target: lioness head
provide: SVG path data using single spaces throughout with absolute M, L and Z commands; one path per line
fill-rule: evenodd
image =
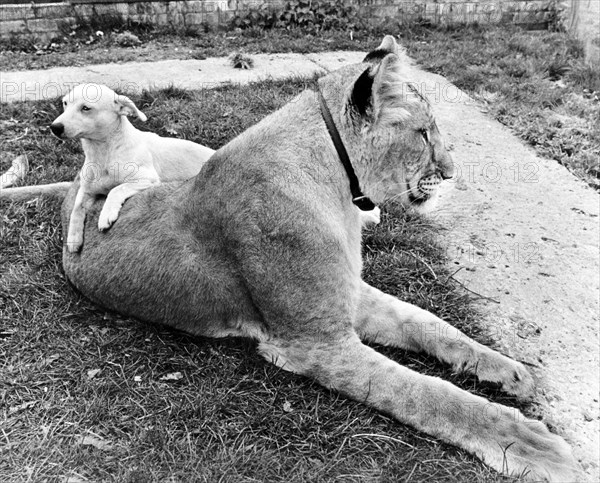
M 366 56 L 363 63 L 344 68 L 320 80 L 320 88 L 328 102 L 332 105 L 332 113 L 340 127 L 341 135 L 348 150 L 364 194 L 377 203 L 393 198 L 422 212 L 430 209 L 435 202 L 441 181 L 453 176 L 453 163 L 445 147 L 428 102 L 402 74 L 402 66 L 397 45 L 393 37 L 387 35 L 380 46 Z M 336 104 L 342 108 L 334 113 Z

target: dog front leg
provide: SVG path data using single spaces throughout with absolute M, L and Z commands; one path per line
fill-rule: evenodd
M 69 252 L 74 253 L 80 250 L 84 240 L 84 235 L 86 211 L 94 201 L 94 197 L 92 196 L 80 187 L 76 195 L 73 208 L 70 217 L 66 245 Z
M 98 220 L 98 230 L 103 231 L 109 229 L 118 217 L 122 206 L 128 198 L 139 192 L 149 188 L 157 183 L 150 181 L 143 181 L 141 180 L 133 183 L 126 183 L 119 185 L 111 190 L 108 194 Z
M 543 423 L 525 418 L 518 410 L 487 401 L 438 378 L 419 374 L 400 365 L 361 343 L 356 334 L 347 334 L 335 340 L 324 340 L 321 334 L 317 339 L 293 340 L 264 340 L 258 346 L 263 356 L 284 369 L 314 378 L 326 387 L 335 389 L 353 399 L 372 406 L 385 413 L 428 434 L 438 437 L 476 455 L 499 472 L 511 475 L 525 475 L 525 479 L 563 482 L 577 480 L 579 470 L 568 446 L 559 436 L 550 433 Z
M 456 328 L 427 311 L 386 294 L 362 281 L 359 310 L 354 328 L 362 338 L 385 345 L 394 346 L 414 351 L 422 351 L 452 365 L 453 369 L 474 374 L 481 380 L 499 383 L 505 392 L 522 397 L 529 397 L 533 393 L 534 385 L 532 377 L 523 365 L 473 340 Z

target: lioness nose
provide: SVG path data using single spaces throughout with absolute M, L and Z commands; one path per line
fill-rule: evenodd
M 451 163 L 447 165 L 444 165 L 440 171 L 441 178 L 445 180 L 452 178 L 454 174 L 454 165 L 451 161 Z
M 61 123 L 53 123 L 49 126 L 53 134 L 58 137 L 61 138 L 64 132 L 64 125 Z
M 440 175 L 444 180 L 452 178 L 454 174 L 455 169 L 453 160 L 449 153 L 443 152 L 442 156 L 438 160 L 438 167 Z

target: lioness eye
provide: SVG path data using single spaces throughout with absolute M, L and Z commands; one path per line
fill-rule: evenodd
M 84 111 L 90 111 L 90 108 L 87 106 L 82 106 L 81 110 Z
M 430 134 L 428 129 L 420 129 L 419 132 L 421 135 L 425 144 L 429 144 L 430 142 Z

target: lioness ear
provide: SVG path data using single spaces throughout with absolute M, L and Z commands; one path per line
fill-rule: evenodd
M 374 79 L 371 73 L 371 68 L 368 68 L 361 74 L 354 84 L 350 97 L 350 105 L 362 118 L 366 117 L 372 105 L 372 91 Z
M 399 48 L 393 36 L 387 34 L 378 48 L 369 53 L 364 59 L 363 62 L 380 63 L 388 54 L 394 54 L 398 55 L 399 51 Z
M 391 123 L 404 121 L 410 117 L 410 113 L 405 108 L 406 103 L 405 98 L 404 85 L 401 75 L 401 62 L 397 55 L 388 53 L 378 65 L 368 68 L 358 77 L 353 86 L 349 99 L 349 106 L 365 121 L 369 123 L 378 122 Z
M 127 97 L 123 95 L 117 95 L 115 102 L 118 106 L 118 111 L 120 115 L 132 116 L 136 117 L 144 122 L 148 119 L 147 118 L 144 113 L 143 113 L 135 106 L 134 102 Z
M 401 62 L 398 56 L 394 54 L 387 54 L 376 68 L 372 89 L 374 118 L 376 122 L 390 123 L 405 122 L 411 115 L 405 108 L 406 102 L 404 89 L 405 85 L 402 80 L 401 71 Z
M 363 61 L 374 65 L 364 71 L 354 84 L 350 99 L 350 103 L 363 118 L 371 114 L 369 121 L 377 120 L 384 111 L 383 107 L 390 104 L 391 99 L 390 94 L 395 93 L 397 101 L 402 99 L 402 87 L 399 77 L 400 60 L 398 56 L 400 49 L 393 36 L 386 35 L 378 48 L 368 54 Z M 403 114 L 409 114 L 403 110 Z

